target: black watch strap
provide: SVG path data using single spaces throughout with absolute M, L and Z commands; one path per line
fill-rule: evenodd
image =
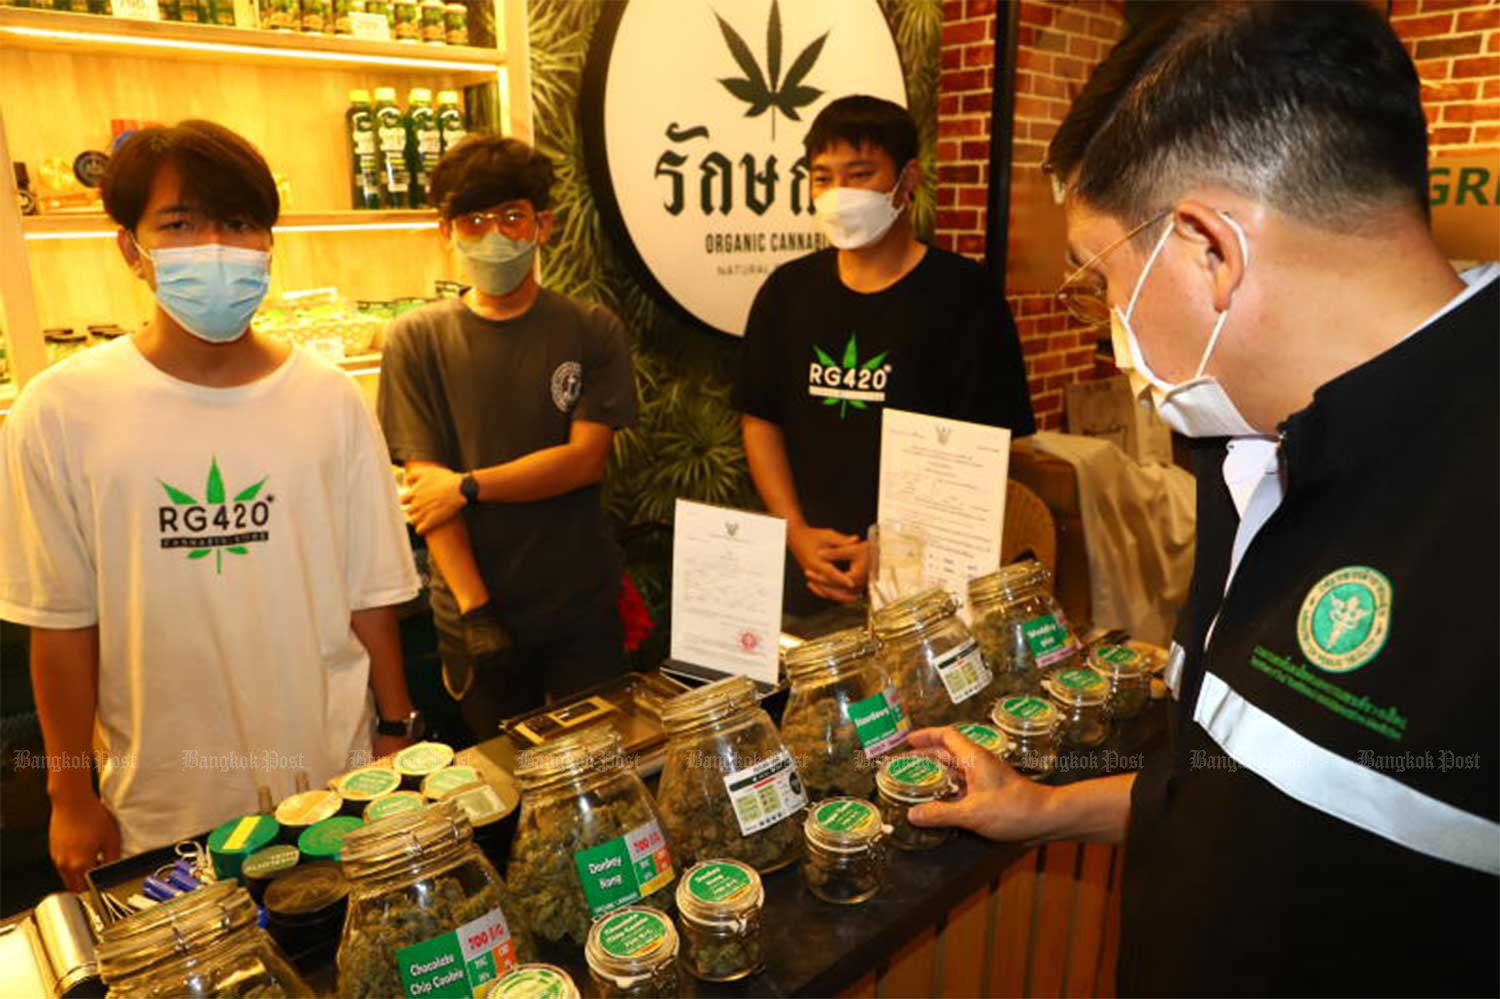
M 460 484 L 460 492 L 467 504 L 473 504 L 479 501 L 479 485 L 475 476 L 471 473 L 466 473 L 462 478 Z
M 408 716 L 397 720 L 389 721 L 377 717 L 376 733 L 380 735 L 389 736 L 398 736 L 415 739 L 420 737 L 423 724 L 423 717 L 420 711 L 414 710 Z

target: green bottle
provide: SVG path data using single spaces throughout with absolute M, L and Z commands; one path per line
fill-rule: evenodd
M 383 207 L 390 209 L 402 209 L 410 207 L 410 175 L 406 159 L 406 117 L 396 103 L 396 90 L 392 87 L 380 87 L 375 90 L 374 113 L 379 164 L 383 193 Z
M 457 90 L 444 90 L 439 92 L 436 113 L 441 142 L 441 148 L 443 155 L 466 135 L 465 118 L 464 113 L 459 103 L 459 95 Z
M 375 120 L 368 90 L 356 89 L 349 92 L 350 107 L 346 115 L 346 125 L 352 165 L 352 206 L 356 209 L 381 209 L 381 173 L 375 127 Z
M 428 204 L 428 191 L 431 175 L 441 156 L 441 143 L 437 120 L 431 103 L 431 91 L 426 88 L 414 88 L 410 91 L 408 103 L 406 152 L 409 172 L 411 176 L 411 207 L 418 208 Z

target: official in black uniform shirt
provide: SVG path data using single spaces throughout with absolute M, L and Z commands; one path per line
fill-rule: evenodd
M 767 509 L 788 521 L 787 607 L 795 613 L 808 613 L 831 601 L 850 602 L 862 594 L 866 562 L 863 535 L 876 518 L 881 414 L 884 406 L 1009 428 L 1016 437 L 1034 432 L 1033 418 L 1016 329 L 1001 292 L 974 261 L 916 241 L 908 207 L 920 181 L 915 123 L 899 104 L 857 95 L 832 102 L 816 117 L 805 140 L 817 216 L 834 247 L 789 262 L 770 274 L 756 298 L 746 328 L 736 394 L 750 469 Z
M 1174 692 L 1168 738 L 1140 772 L 1053 789 L 1028 782 L 949 729 L 913 733 L 915 745 L 951 755 L 968 777 L 963 800 L 912 810 L 917 825 L 961 825 L 998 839 L 1125 841 L 1120 994 L 1496 994 L 1500 927 L 1500 790 L 1496 645 L 1500 417 L 1500 268 L 1492 264 L 1457 275 L 1431 237 L 1426 214 L 1426 131 L 1415 68 L 1381 15 L 1367 3 L 1173 5 L 1121 42 L 1096 71 L 1053 140 L 1048 165 L 1066 185 L 1070 245 L 1080 262 L 1063 295 L 1078 314 L 1113 324 L 1118 360 L 1176 430 L 1198 438 L 1199 542 L 1195 577 L 1167 674 Z

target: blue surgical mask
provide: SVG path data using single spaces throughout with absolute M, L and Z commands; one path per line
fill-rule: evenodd
M 209 343 L 227 343 L 238 339 L 248 330 L 252 317 L 266 296 L 269 285 L 270 257 L 269 252 L 214 243 L 185 247 L 159 248 L 149 251 L 136 247 L 153 262 L 156 282 L 155 295 L 162 309 L 191 334 Z
M 455 246 L 464 258 L 476 287 L 485 293 L 494 296 L 501 296 L 509 293 L 519 286 L 531 272 L 536 249 L 536 242 L 513 240 L 492 229 L 481 240 L 471 241 L 456 239 Z

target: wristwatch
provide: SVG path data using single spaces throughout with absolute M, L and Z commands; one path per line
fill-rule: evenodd
M 467 504 L 475 504 L 479 498 L 479 485 L 473 473 L 466 473 L 460 480 L 460 492 Z
M 392 721 L 377 718 L 376 733 L 385 736 L 399 736 L 414 740 L 420 739 L 425 733 L 425 718 L 419 710 L 414 710 L 404 718 Z

